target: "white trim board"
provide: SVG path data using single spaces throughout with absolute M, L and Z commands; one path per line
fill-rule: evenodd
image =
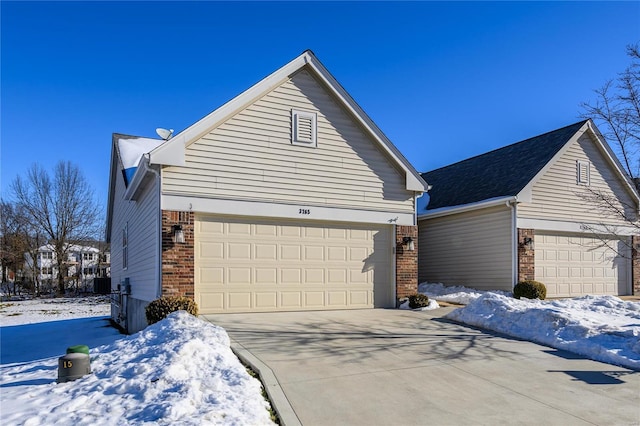
M 416 224 L 414 213 L 373 211 L 343 208 L 324 207 L 302 204 L 282 204 L 248 201 L 204 198 L 176 195 L 162 195 L 161 210 L 184 211 L 193 211 L 197 213 L 279 218 L 303 220 L 313 220 L 343 222 L 406 225 L 412 226 Z
M 614 233 L 623 236 L 635 235 L 639 232 L 636 228 L 632 227 L 609 225 L 608 229 L 604 224 L 587 223 L 547 220 L 543 219 L 522 218 L 518 218 L 516 227 L 520 229 L 531 229 L 545 231 L 552 231 L 591 234 L 595 233 L 610 234 Z

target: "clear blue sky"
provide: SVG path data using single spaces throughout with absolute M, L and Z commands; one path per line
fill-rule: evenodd
M 168 2 L 1 2 L 1 184 L 3 195 L 16 175 L 21 174 L 35 161 L 49 168 L 60 159 L 78 163 L 104 205 L 107 198 L 111 134 L 115 132 L 153 137 L 157 126 L 182 130 L 309 48 L 420 172 L 426 171 L 578 121 L 579 103 L 594 99 L 593 91 L 629 65 L 624 46 L 640 41 L 640 2 L 471 2 L 421 2 L 399 3 L 369 2 L 287 2 L 231 3 L 209 2 L 180 3 Z

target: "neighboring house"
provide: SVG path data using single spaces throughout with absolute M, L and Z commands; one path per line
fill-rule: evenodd
M 419 278 L 421 282 L 441 282 L 447 285 L 463 285 L 476 288 L 510 290 L 517 281 L 533 278 L 546 284 L 549 296 L 572 296 L 588 294 L 626 295 L 640 292 L 640 263 L 636 257 L 632 262 L 632 245 L 637 248 L 640 242 L 635 228 L 592 199 L 592 195 L 598 192 L 610 198 L 611 206 L 625 212 L 631 218 L 637 220 L 639 198 L 635 187 L 627 177 L 610 148 L 591 120 L 581 122 L 438 169 L 421 175 L 433 187 L 419 204 Z
M 108 277 L 110 274 L 110 253 L 107 251 L 102 251 L 94 246 L 72 245 L 67 250 L 67 254 L 64 263 L 66 267 L 66 277 L 74 277 L 82 281 L 90 280 L 97 277 Z M 35 264 L 31 254 L 25 253 L 25 269 L 32 272 L 34 276 L 33 278 L 39 282 L 56 281 L 58 274 L 57 260 L 55 251 L 53 245 L 45 245 L 38 248 Z
M 144 308 L 151 301 L 163 295 L 182 295 L 196 299 L 201 313 L 248 312 L 396 307 L 397 301 L 417 291 L 416 199 L 426 190 L 426 184 L 408 162 L 309 50 L 216 110 L 167 141 L 114 134 L 106 232 L 111 243 L 113 288 L 120 296 L 113 299 L 112 318 L 130 333 L 146 327 Z

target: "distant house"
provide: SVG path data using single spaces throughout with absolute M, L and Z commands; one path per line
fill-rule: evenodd
M 64 262 L 65 268 L 65 277 L 73 277 L 83 282 L 98 277 L 108 277 L 110 274 L 110 255 L 109 251 L 102 251 L 98 248 L 94 246 L 84 245 L 70 245 L 67 250 L 66 258 Z M 58 270 L 56 254 L 53 245 L 42 245 L 38 250 L 35 261 L 30 253 L 25 253 L 25 271 L 31 271 L 32 278 L 40 283 L 49 282 L 55 282 L 58 275 Z
M 167 141 L 117 134 L 113 134 L 107 228 L 112 251 L 112 286 L 119 297 L 113 299 L 112 318 L 131 333 L 146 327 L 144 309 L 149 302 L 163 295 L 184 295 L 195 299 L 202 313 L 250 312 L 395 307 L 399 300 L 417 291 L 416 198 L 427 189 L 424 180 L 309 50 L 224 105 Z
M 640 266 L 636 251 L 630 249 L 640 244 L 636 229 L 612 213 L 614 208 L 637 220 L 639 198 L 635 187 L 625 174 L 605 140 L 591 120 L 581 122 L 423 174 L 423 178 L 433 187 L 418 208 L 419 232 L 419 280 L 486 289 L 511 290 L 515 282 L 526 279 L 535 279 L 546 284 L 549 296 L 572 296 L 588 294 L 622 295 L 640 292 Z M 593 199 L 596 192 L 608 197 L 612 208 L 607 209 Z

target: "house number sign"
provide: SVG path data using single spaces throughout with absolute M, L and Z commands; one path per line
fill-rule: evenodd
M 298 213 L 301 215 L 310 215 L 311 213 L 310 214 L 310 209 L 308 209 L 300 208 Z

